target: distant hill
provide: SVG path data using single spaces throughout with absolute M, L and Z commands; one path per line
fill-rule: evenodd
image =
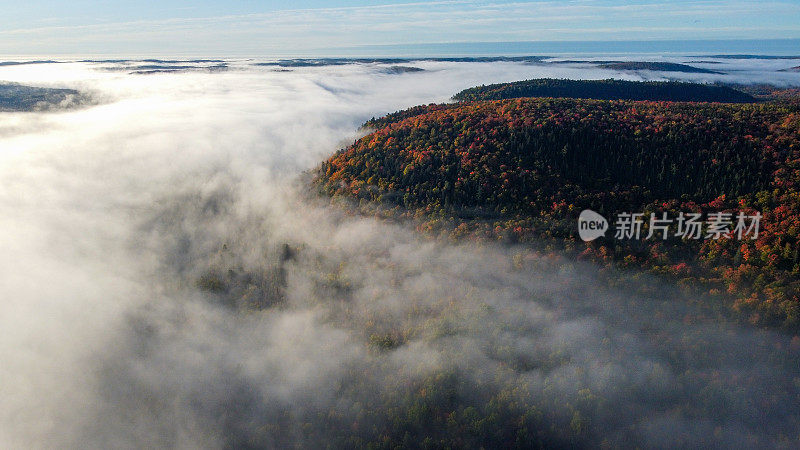
M 16 84 L 0 84 L 0 111 L 32 111 L 65 108 L 77 106 L 88 101 L 79 91 L 71 89 L 58 89 L 52 88 L 34 87 Z
M 376 129 L 321 165 L 315 180 L 324 193 L 378 205 L 390 214 L 421 221 L 419 229 L 438 230 L 456 237 L 470 236 L 561 248 L 581 258 L 588 258 L 605 264 L 642 269 L 682 280 L 683 285 L 724 300 L 743 317 L 755 323 L 800 328 L 800 177 L 800 107 L 795 103 L 722 104 L 718 103 L 668 103 L 571 99 L 525 99 L 420 106 L 369 122 Z M 673 218 L 682 212 L 759 212 L 764 215 L 758 239 L 703 240 L 617 240 L 609 235 L 587 244 L 576 238 L 577 214 L 586 207 L 610 218 L 617 212 L 667 213 Z
M 174 60 L 152 59 L 143 59 L 139 60 L 125 59 L 85 59 L 78 62 L 99 63 L 144 63 L 167 64 L 201 63 L 224 63 L 224 60 L 216 59 L 196 59 Z
M 616 70 L 646 70 L 670 72 L 695 73 L 718 74 L 722 74 L 722 72 L 699 68 L 684 64 L 664 62 L 613 62 L 609 63 L 601 64 L 597 67 Z
M 395 74 L 412 73 L 423 72 L 426 70 L 421 68 L 410 66 L 403 66 L 397 65 L 399 66 L 391 66 L 387 68 L 383 69 L 383 72 L 389 74 Z
M 717 59 L 760 59 L 777 60 L 800 59 L 800 55 L 790 56 L 763 55 L 746 54 L 726 54 L 722 55 L 705 55 L 700 57 L 714 58 Z
M 58 61 L 50 60 L 34 60 L 30 61 L 0 61 L 0 66 L 13 66 L 22 65 L 43 64 L 53 64 L 58 63 Z
M 475 87 L 460 92 L 452 98 L 460 101 L 493 100 L 528 97 L 584 98 L 606 100 L 690 101 L 701 102 L 746 103 L 758 101 L 753 96 L 726 86 L 676 82 L 639 82 L 609 79 L 605 80 L 574 80 L 545 78 Z
M 775 86 L 770 84 L 759 83 L 757 84 L 720 84 L 720 86 L 726 86 L 753 96 L 754 97 L 760 100 L 775 100 L 800 99 L 800 88 L 794 87 Z
M 116 72 L 125 72 L 136 75 L 195 72 L 219 72 L 229 70 L 228 64 L 224 62 L 218 62 L 214 60 L 188 60 L 184 61 L 172 60 L 144 60 L 138 61 L 120 60 L 118 61 L 111 61 L 114 65 L 102 67 L 102 70 Z M 91 61 L 94 62 L 103 62 L 101 61 Z
M 603 64 L 620 63 L 625 61 L 613 60 L 551 60 L 546 62 L 549 64 L 591 64 L 598 65 Z
M 439 62 L 506 62 L 529 63 L 539 63 L 549 58 L 542 56 L 517 56 L 513 57 L 501 56 L 494 57 L 437 57 L 415 58 L 309 58 L 289 59 L 267 62 L 252 63 L 257 66 L 300 67 L 311 67 L 334 66 L 354 64 L 391 64 L 395 65 L 404 64 L 420 61 Z
M 128 74 L 137 75 L 145 75 L 156 74 L 175 73 L 198 72 L 207 72 L 211 73 L 227 71 L 229 67 L 226 63 L 221 63 L 205 66 L 177 65 L 145 65 L 126 67 L 111 68 L 111 70 L 129 70 Z

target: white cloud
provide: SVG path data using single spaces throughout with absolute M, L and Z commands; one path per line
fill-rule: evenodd
M 340 416 L 351 425 L 364 405 L 389 399 L 433 373 L 454 370 L 472 395 L 511 387 L 516 402 L 536 402 L 547 421 L 568 423 L 572 418 L 563 405 L 580 400 L 579 389 L 588 389 L 612 405 L 592 413 L 592 421 L 607 427 L 609 438 L 629 438 L 664 447 L 674 435 L 659 435 L 666 426 L 696 438 L 714 435 L 701 425 L 715 419 L 725 431 L 720 439 L 748 432 L 754 437 L 793 422 L 800 404 L 791 401 L 766 413 L 759 408 L 774 387 L 791 384 L 799 368 L 776 363 L 763 348 L 788 347 L 787 337 L 724 324 L 719 329 L 682 323 L 688 306 L 667 289 L 658 301 L 608 289 L 585 267 L 540 259 L 522 249 L 426 241 L 407 228 L 349 216 L 307 200 L 296 178 L 358 135 L 357 126 L 366 118 L 416 104 L 446 100 L 452 93 L 472 85 L 542 76 L 604 78 L 609 71 L 574 67 L 497 64 L 418 63 L 427 72 L 390 76 L 369 65 L 301 69 L 284 73 L 233 62 L 239 71 L 140 76 L 95 70 L 85 63 L 0 68 L 0 79 L 90 89 L 108 101 L 94 108 L 50 114 L 0 114 L 13 127 L 0 134 L 0 299 L 0 446 L 6 448 L 178 447 L 218 448 L 256 441 L 277 447 L 328 444 L 339 424 L 323 422 Z M 686 394 L 703 375 L 735 384 L 733 408 L 687 423 L 667 413 L 673 405 L 704 401 Z M 224 303 L 250 296 L 275 298 L 270 283 L 284 242 L 297 248 L 297 259 L 286 264 L 283 304 L 248 315 Z M 220 296 L 197 290 L 197 278 L 211 269 L 240 276 L 241 292 Z M 664 356 L 642 334 L 643 327 L 668 336 L 679 336 L 691 344 Z M 369 346 L 370 335 L 409 331 L 407 344 L 383 354 Z M 698 364 L 687 381 L 670 362 L 672 357 L 692 366 L 696 352 L 711 354 L 721 371 Z M 774 76 L 772 69 L 725 63 L 755 76 Z M 514 254 L 528 255 L 521 269 L 511 270 Z M 384 416 L 369 417 L 380 430 Z

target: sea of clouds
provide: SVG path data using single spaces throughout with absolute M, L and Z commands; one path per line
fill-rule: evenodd
M 390 427 L 388 414 L 363 415 L 369 404 L 403 408 L 395 394 L 442 372 L 454 377 L 457 402 L 479 405 L 499 390 L 513 391 L 522 405 L 537 405 L 554 429 L 575 427 L 571 405 L 596 400 L 598 405 L 582 407 L 592 431 L 579 444 L 600 442 L 666 447 L 679 442 L 725 447 L 753 440 L 772 447 L 800 438 L 800 366 L 790 336 L 729 324 L 684 320 L 693 310 L 677 289 L 644 277 L 653 295 L 627 293 L 608 286 L 591 266 L 540 258 L 524 249 L 468 243 L 457 244 L 422 238 L 407 226 L 353 216 L 308 194 L 305 173 L 360 135 L 359 125 L 369 118 L 419 104 L 445 101 L 462 89 L 476 85 L 540 77 L 658 79 L 664 74 L 615 73 L 582 65 L 417 62 L 424 72 L 391 74 L 378 63 L 283 70 L 231 60 L 227 70 L 138 75 L 108 68 L 118 63 L 37 64 L 0 67 L 0 80 L 38 86 L 76 89 L 92 97 L 90 106 L 62 111 L 0 113 L 0 448 L 192 448 L 318 446 L 336 443 L 342 427 L 361 422 L 352 432 L 369 440 Z M 798 82 L 798 74 L 777 72 L 787 61 L 723 61 L 729 75 L 683 75 L 684 79 Z M 704 380 L 715 376 L 738 388 L 714 392 Z M 675 336 L 675 345 L 654 343 L 652 336 Z M 415 438 L 440 431 L 422 429 Z M 556 432 L 551 442 L 566 444 Z

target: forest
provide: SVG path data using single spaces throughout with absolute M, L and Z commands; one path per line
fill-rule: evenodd
M 464 90 L 455 95 L 454 99 L 460 101 L 495 100 L 530 97 L 582 98 L 604 100 L 636 100 L 740 103 L 756 102 L 756 98 L 749 94 L 728 86 L 699 84 L 682 82 L 638 82 L 612 79 L 600 80 L 585 80 L 551 79 L 545 78 L 475 87 Z
M 637 97 L 687 90 L 685 95 L 738 92 L 728 88 L 678 83 L 640 83 L 610 81 L 570 82 L 563 80 L 537 80 L 473 88 L 455 96 L 461 103 L 420 106 L 367 122 L 373 131 L 321 164 L 315 181 L 326 194 L 358 200 L 362 205 L 380 205 L 384 215 L 416 219 L 419 229 L 456 238 L 481 239 L 537 246 L 623 270 L 643 268 L 725 305 L 724 310 L 740 321 L 797 331 L 800 320 L 800 103 L 796 99 L 745 104 L 537 98 L 473 101 L 486 98 L 521 97 L 525 92 L 555 93 L 577 83 L 576 96 L 601 91 L 607 98 L 622 89 Z M 587 208 L 609 217 L 623 211 L 675 216 L 682 212 L 764 214 L 757 239 L 714 239 L 618 240 L 611 234 L 586 244 L 577 237 L 577 213 Z

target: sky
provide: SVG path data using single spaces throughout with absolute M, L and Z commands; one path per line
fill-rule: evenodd
M 44 0 L 0 0 L 0 55 L 135 55 L 182 54 L 232 56 L 260 56 L 298 54 L 335 54 L 337 49 L 368 45 L 402 45 L 432 43 L 531 41 L 603 41 L 703 39 L 800 39 L 800 1 L 779 0 L 758 2 L 730 0 L 626 1 L 592 0 L 566 1 L 451 0 L 439 1 L 362 1 L 300 0 L 289 2 L 261 0 L 234 0 L 222 2 L 209 0 L 111 1 L 87 0 L 62 1 Z

